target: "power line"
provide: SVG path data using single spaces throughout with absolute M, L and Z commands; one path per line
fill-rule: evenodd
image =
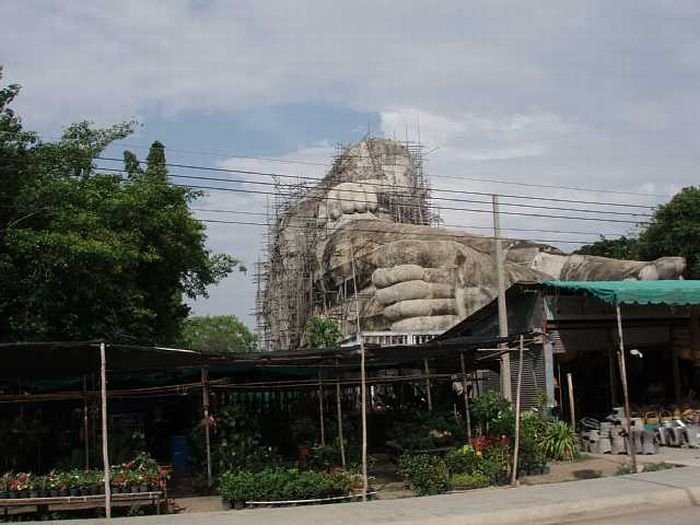
M 243 170 L 237 169 L 174 163 L 164 163 L 168 167 L 222 173 L 227 173 L 299 180 L 307 180 L 317 182 L 323 182 L 325 178 L 300 175 L 295 175 L 273 172 L 266 172 L 251 170 Z M 498 193 L 502 198 L 520 199 L 593 205 L 633 208 L 655 209 L 653 206 L 614 202 L 559 198 Z M 469 190 L 462 190 L 443 188 L 430 188 L 432 192 L 459 194 L 485 196 L 490 198 L 493 192 L 485 192 Z M 123 162 L 123 159 L 99 156 L 95 159 L 112 162 Z M 390 184 L 391 188 L 412 190 L 416 188 L 412 186 Z M 389 184 L 375 183 L 364 181 L 363 183 L 372 186 L 385 187 Z M 431 197 L 435 200 L 456 200 L 443 197 Z M 245 183 L 249 181 L 233 180 L 231 182 Z M 145 161 L 137 161 L 141 164 L 145 164 Z
M 645 214 L 616 212 L 605 210 L 587 210 L 583 209 L 521 204 L 517 203 L 503 203 L 502 206 L 560 211 L 567 211 L 583 213 L 592 213 L 600 215 L 611 215 L 627 217 L 635 217 L 652 218 L 652 215 Z M 279 187 L 274 182 L 262 181 L 249 181 L 241 179 L 229 179 L 213 177 L 173 174 L 168 174 L 172 178 L 180 178 L 218 182 L 257 185 Z M 503 210 L 502 214 L 554 218 L 574 218 L 582 220 L 590 220 L 638 224 L 642 221 L 632 221 L 608 219 L 562 216 L 555 215 L 529 214 Z M 279 191 L 271 192 L 195 185 L 178 185 L 198 189 L 204 189 L 266 195 L 285 195 Z M 427 204 L 423 207 L 438 210 L 470 211 L 480 213 L 490 213 L 490 211 L 456 207 L 438 206 Z M 490 202 L 469 199 L 438 198 L 434 197 L 430 200 L 441 200 L 463 202 L 490 206 Z M 360 199 L 351 199 L 340 197 L 330 197 L 330 201 L 355 202 L 360 202 Z M 101 167 L 102 171 L 125 173 L 123 169 Z M 405 203 L 400 206 L 407 208 L 422 208 L 420 204 Z
M 444 233 L 437 231 L 429 232 L 411 232 L 405 235 L 409 237 L 449 238 L 455 239 L 470 234 L 467 232 Z M 503 240 L 512 242 L 550 243 L 589 244 L 594 241 L 573 241 L 557 239 L 523 239 L 501 238 Z M 196 218 L 201 222 L 218 224 L 247 225 L 262 227 L 268 227 L 269 225 L 265 223 L 242 221 L 228 221 L 212 219 L 206 219 Z M 393 233 L 381 229 L 359 228 L 352 228 L 352 232 L 367 233 Z M 285 227 L 304 231 L 307 229 L 300 226 L 288 225 Z M 480 234 L 479 238 L 486 239 L 496 239 L 496 237 L 490 236 L 481 236 Z
M 625 233 L 615 232 L 609 232 L 571 231 L 530 228 L 508 228 L 506 227 L 501 230 L 519 232 L 546 233 L 580 235 L 613 236 L 618 236 L 625 235 Z M 266 212 L 259 212 L 243 210 L 212 209 L 210 208 L 190 208 L 192 211 L 210 213 L 223 213 L 236 215 L 268 217 L 270 215 Z M 444 223 L 439 225 L 439 227 L 466 228 L 493 231 L 493 226 L 457 224 Z M 311 221 L 318 221 L 318 217 L 310 216 L 295 216 L 295 218 Z
M 562 189 L 593 193 L 604 193 L 635 196 L 668 198 L 670 194 L 661 194 L 597 188 L 591 188 L 576 186 L 540 184 L 489 178 L 484 178 L 468 176 L 437 174 L 426 171 L 425 174 L 431 177 L 458 180 L 464 180 L 525 187 L 556 189 Z M 275 162 L 285 164 L 317 166 L 331 168 L 334 162 L 317 162 L 283 158 L 247 155 L 219 152 L 209 152 L 175 149 L 168 147 L 168 152 L 241 159 L 246 160 L 255 160 L 267 162 Z M 116 141 L 128 146 L 148 150 L 151 146 L 141 145 L 120 141 Z M 368 155 L 360 155 L 352 154 L 351 158 L 368 158 Z
M 616 219 L 607 219 L 595 217 L 580 217 L 557 215 L 552 215 L 506 211 L 499 212 L 504 215 L 545 218 L 552 219 L 561 219 L 616 223 L 638 225 L 647 223 L 639 221 L 631 221 Z M 178 184 L 172 183 L 173 186 L 197 190 L 221 191 L 248 194 L 253 194 L 275 196 L 280 194 L 274 192 L 233 188 L 226 188 L 211 186 Z M 464 208 L 459 208 L 441 207 L 440 210 L 448 210 L 491 214 L 492 210 L 484 210 Z M 348 199 L 341 199 L 346 201 L 357 202 L 356 200 Z
M 556 185 L 524 182 L 473 176 L 436 174 L 425 170 L 426 175 L 432 178 L 440 178 L 464 181 L 469 181 L 536 188 L 555 189 L 561 189 L 584 192 L 634 196 L 668 198 L 670 194 L 649 193 L 620 190 L 563 185 Z M 297 165 L 321 166 L 331 168 L 334 162 L 318 162 L 279 158 L 228 153 L 175 149 L 168 147 L 167 152 L 201 155 L 216 156 L 228 158 L 246 159 Z M 120 143 L 126 146 L 149 150 L 150 146 L 136 144 L 115 139 L 114 143 Z M 609 205 L 623 205 L 653 209 L 653 206 L 643 205 L 633 205 L 622 203 L 605 203 Z M 557 200 L 552 198 L 521 196 L 512 196 L 512 198 L 525 198 L 551 200 Z M 369 158 L 369 155 L 360 155 L 352 154 L 350 158 Z M 106 160 L 123 161 L 123 159 L 111 159 L 107 157 L 95 157 L 99 159 Z M 276 176 L 297 178 L 297 176 L 279 174 Z M 48 137 L 60 141 L 61 137 Z M 582 201 L 571 200 L 571 202 L 586 202 Z M 453 191 L 445 189 L 435 191 Z M 226 170 L 223 168 L 211 168 L 215 169 Z M 0 132 L 6 134 L 12 134 L 8 132 Z M 499 195 L 507 196 L 499 192 Z

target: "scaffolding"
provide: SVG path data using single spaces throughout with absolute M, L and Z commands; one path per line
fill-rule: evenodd
M 267 211 L 267 230 L 264 242 L 262 258 L 256 265 L 255 280 L 257 288 L 255 312 L 260 350 L 278 350 L 303 346 L 304 327 L 312 315 L 322 314 L 337 321 L 346 336 L 354 330 L 355 317 L 362 314 L 352 304 L 352 284 L 331 285 L 323 278 L 324 270 L 317 259 L 317 247 L 331 232 L 328 217 L 324 211 L 329 193 L 334 187 L 344 183 L 361 183 L 366 187 L 372 188 L 371 180 L 383 182 L 375 184 L 377 203 L 376 219 L 390 222 L 434 226 L 439 223 L 439 217 L 432 209 L 430 202 L 430 188 L 423 174 L 422 146 L 417 143 L 391 141 L 368 137 L 356 145 L 338 145 L 334 161 L 328 173 L 318 185 L 312 187 L 300 180 L 290 184 L 275 180 L 274 203 Z M 399 178 L 410 183 L 397 184 Z

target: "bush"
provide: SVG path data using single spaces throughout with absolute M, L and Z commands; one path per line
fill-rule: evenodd
M 259 472 L 239 471 L 226 472 L 219 478 L 219 492 L 224 499 L 233 502 L 260 501 L 279 501 L 343 496 L 349 494 L 356 480 L 354 475 L 346 472 L 339 472 L 331 474 L 312 471 L 300 471 L 296 469 L 274 468 L 269 468 Z
M 615 475 L 618 476 L 631 474 L 635 473 L 631 463 L 624 462 L 626 463 L 622 463 L 617 467 Z
M 216 432 L 211 432 L 212 465 L 214 476 L 227 471 L 246 470 L 252 471 L 280 463 L 280 459 L 275 450 L 263 445 L 260 427 L 258 419 L 241 407 L 234 405 L 229 405 L 222 408 L 217 415 L 217 423 Z M 194 475 L 197 482 L 204 488 L 206 484 L 206 456 L 204 427 L 199 423 L 192 431 L 190 435 Z
M 543 449 L 547 457 L 556 460 L 574 460 L 578 453 L 575 436 L 573 429 L 565 422 L 559 421 L 547 424 L 542 442 Z
M 478 471 L 470 474 L 464 473 L 459 473 L 453 474 L 450 478 L 450 484 L 452 488 L 461 489 L 472 489 L 488 487 L 490 483 L 490 479 L 484 474 Z
M 473 400 L 470 406 L 470 413 L 473 421 L 480 426 L 484 434 L 491 437 L 506 436 L 513 436 L 515 421 L 514 414 L 510 402 L 505 399 L 495 392 L 490 391 L 485 393 Z
M 440 447 L 462 439 L 465 435 L 461 425 L 452 412 L 427 412 L 395 413 L 393 423 L 388 433 L 388 437 L 397 443 L 405 450 L 419 450 Z
M 479 466 L 481 459 L 474 449 L 474 448 L 469 445 L 464 445 L 458 449 L 452 450 L 447 453 L 444 460 L 450 474 L 470 474 L 479 470 Z
M 232 502 L 253 500 L 253 494 L 255 483 L 255 477 L 253 473 L 246 471 L 239 471 L 237 472 L 227 472 L 222 475 L 219 480 L 219 490 L 222 497 L 227 500 Z
M 443 459 L 437 456 L 426 454 L 418 454 L 406 453 L 401 456 L 399 463 L 400 470 L 402 474 L 409 482 L 415 493 L 419 496 L 437 494 L 447 491 L 449 487 L 449 475 L 446 463 Z
M 524 470 L 528 470 L 541 468 L 545 466 L 547 462 L 547 457 L 543 446 L 544 438 L 546 434 L 548 425 L 547 421 L 538 415 L 530 413 L 525 413 L 521 415 L 520 434 L 520 447 L 518 465 L 519 469 Z
M 658 462 L 660 463 L 646 464 L 643 468 L 643 472 L 653 472 L 665 470 L 673 468 L 673 466 L 667 463 L 663 462 Z

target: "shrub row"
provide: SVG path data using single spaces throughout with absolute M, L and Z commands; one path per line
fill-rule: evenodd
M 224 499 L 233 503 L 255 501 L 281 501 L 311 499 L 349 495 L 357 480 L 357 476 L 345 471 L 330 473 L 283 468 L 267 468 L 258 472 L 242 471 L 232 471 L 224 473 L 219 480 L 219 492 Z

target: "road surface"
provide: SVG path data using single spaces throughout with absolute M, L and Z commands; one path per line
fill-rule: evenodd
M 700 525 L 700 506 L 695 507 L 691 507 L 659 512 L 650 512 L 630 514 L 603 519 L 566 522 L 571 525 Z

